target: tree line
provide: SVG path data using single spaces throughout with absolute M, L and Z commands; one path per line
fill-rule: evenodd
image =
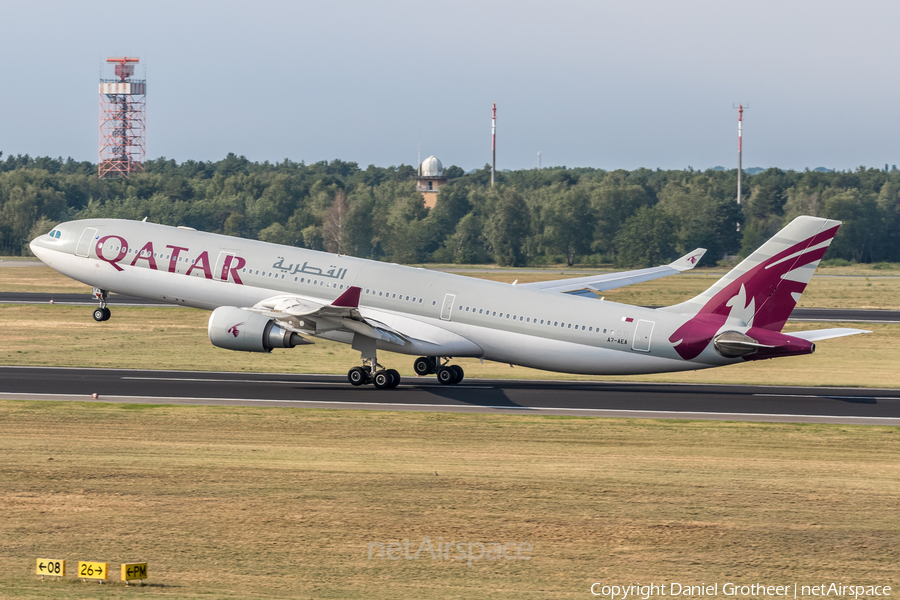
M 415 166 L 362 167 L 350 161 L 256 163 L 232 154 L 217 162 L 150 160 L 145 171 L 126 178 L 98 179 L 96 164 L 48 157 L 0 156 L 0 255 L 27 254 L 27 242 L 62 221 L 95 217 L 137 219 L 243 237 L 400 263 L 497 263 L 503 265 L 580 264 L 631 267 L 664 263 L 697 247 L 707 247 L 706 264 L 749 253 L 795 216 L 806 214 L 842 220 L 844 224 L 829 251 L 828 259 L 853 262 L 900 262 L 900 173 L 862 168 L 852 172 L 785 171 L 775 168 L 742 178 L 742 204 L 736 204 L 737 170 L 615 170 L 559 167 L 502 172 L 490 187 L 490 166 L 468 173 L 453 165 L 444 171 L 450 182 L 441 190 L 435 208 L 427 209 L 415 187 Z

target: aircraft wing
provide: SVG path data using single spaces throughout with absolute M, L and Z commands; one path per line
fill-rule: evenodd
M 361 316 L 358 309 L 361 288 L 352 286 L 331 304 L 324 304 L 294 295 L 277 295 L 263 300 L 247 310 L 258 313 L 273 319 L 286 329 L 301 334 L 312 335 L 329 331 L 342 330 L 361 334 L 365 336 L 403 346 L 409 339 L 385 324 Z
M 705 254 L 706 249 L 698 248 L 667 265 L 643 269 L 575 278 L 519 284 L 524 287 L 587 297 L 596 297 L 596 293 L 668 276 L 692 269 Z

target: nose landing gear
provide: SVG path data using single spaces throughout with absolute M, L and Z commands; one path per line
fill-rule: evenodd
M 94 287 L 93 292 L 94 297 L 100 301 L 100 307 L 93 311 L 93 316 L 94 320 L 100 322 L 109 320 L 111 316 L 111 312 L 107 305 L 108 292 L 109 291 Z

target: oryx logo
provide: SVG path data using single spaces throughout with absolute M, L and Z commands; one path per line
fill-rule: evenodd
M 698 255 L 693 255 L 686 260 L 692 264 L 696 264 L 698 260 Z
M 234 325 L 227 330 L 227 334 L 228 333 L 232 334 L 235 338 L 239 336 L 240 330 L 237 328 L 245 324 L 245 322 L 241 322 Z

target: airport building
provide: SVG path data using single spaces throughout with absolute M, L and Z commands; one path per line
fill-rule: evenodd
M 444 175 L 441 161 L 434 156 L 429 156 L 419 166 L 418 173 L 416 177 L 417 185 L 417 189 L 423 196 L 424 203 L 427 208 L 434 208 L 440 188 L 446 184 L 448 180 Z

